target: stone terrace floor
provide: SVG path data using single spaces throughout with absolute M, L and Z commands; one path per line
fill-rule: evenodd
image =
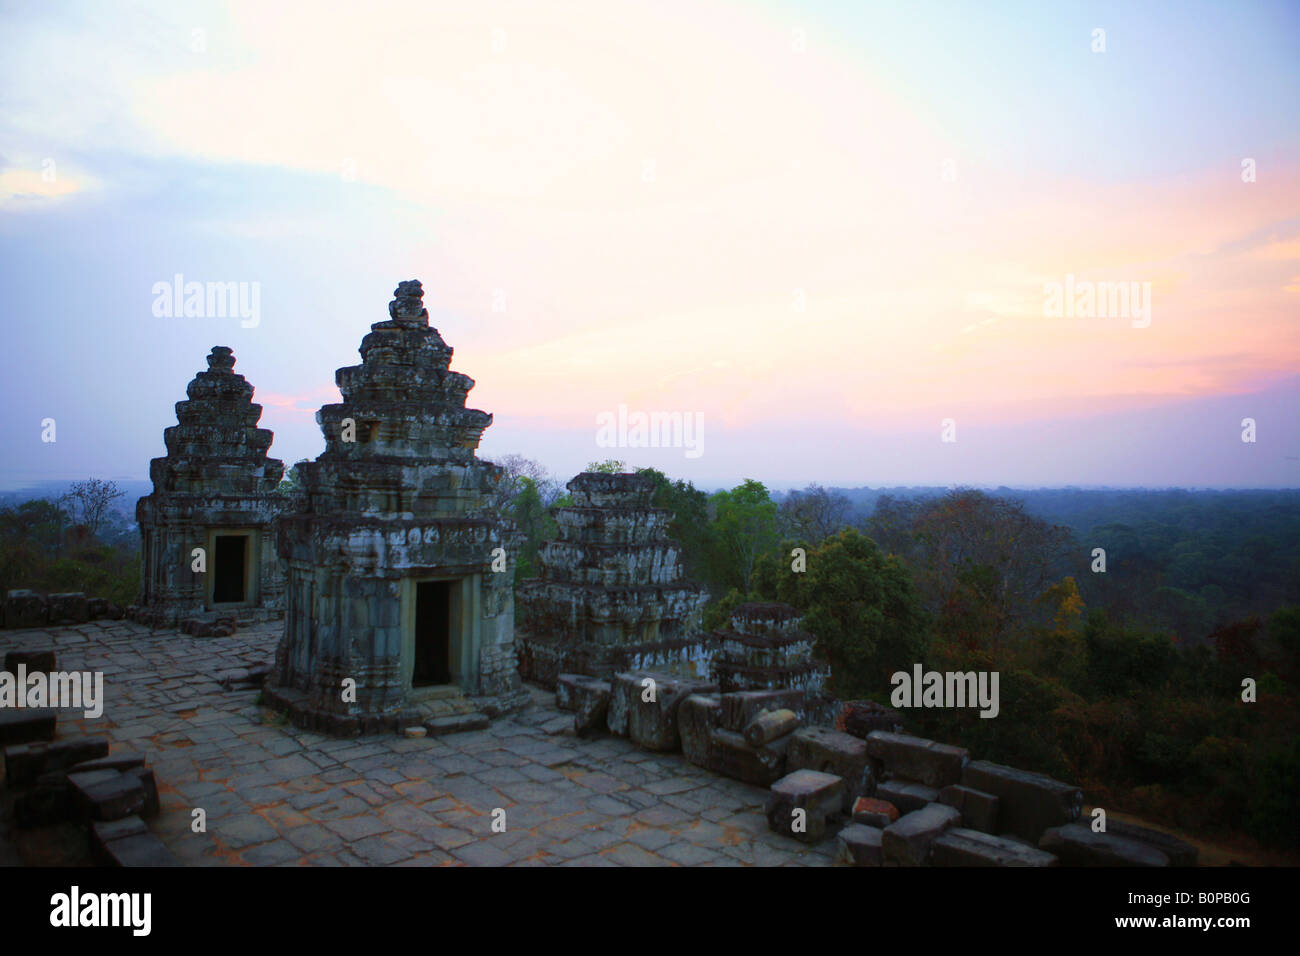
M 124 622 L 100 621 L 80 626 L 0 632 L 0 651 L 55 648 L 59 670 L 103 671 L 105 712 L 96 720 L 71 711 L 59 719 L 59 739 L 91 733 L 109 737 L 113 752 L 136 750 L 144 754 L 159 784 L 163 813 L 148 825 L 185 865 L 650 865 L 831 865 L 836 840 L 809 847 L 770 832 L 762 812 L 767 791 L 709 773 L 672 754 L 645 753 L 623 738 L 576 738 L 570 715 L 556 710 L 553 694 L 533 689 L 531 705 L 519 714 L 495 720 L 489 729 L 423 740 L 384 735 L 337 739 L 299 730 L 256 703 L 257 691 L 224 691 L 212 675 L 272 659 L 282 625 L 262 625 L 225 638 L 196 638 Z M 0 821 L 0 863 L 20 863 L 10 820 Z M 206 810 L 207 833 L 190 832 L 194 808 Z M 491 825 L 495 808 L 506 810 L 506 833 L 493 833 Z

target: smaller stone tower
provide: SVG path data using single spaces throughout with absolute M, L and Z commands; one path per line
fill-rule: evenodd
M 188 619 L 215 620 L 224 617 L 259 619 L 279 616 L 285 582 L 270 533 L 273 521 L 293 500 L 275 492 L 284 472 L 283 461 L 266 457 L 274 434 L 258 425 L 262 409 L 251 401 L 254 390 L 242 375 L 232 372 L 235 361 L 231 348 L 216 345 L 207 358 L 208 370 L 199 372 L 187 387 L 188 399 L 175 404 L 178 424 L 164 430 L 167 457 L 153 459 L 149 470 L 155 491 L 137 502 L 136 513 L 142 536 L 142 584 L 136 617 L 155 626 L 171 626 Z
M 582 473 L 567 484 L 575 504 L 555 510 L 560 538 L 543 543 L 538 555 L 540 577 L 523 582 L 518 589 L 521 623 L 519 646 L 521 672 L 525 678 L 552 687 L 560 673 L 577 673 L 608 679 L 615 670 L 651 669 L 688 676 L 707 675 L 710 649 L 701 633 L 702 611 L 708 595 L 700 584 L 684 580 L 679 545 L 665 534 L 673 515 L 669 510 L 650 506 L 655 484 L 650 477 L 638 474 Z
M 815 637 L 802 629 L 802 617 L 793 606 L 776 602 L 753 602 L 738 606 L 732 613 L 730 629 L 714 632 L 719 649 L 713 661 L 713 674 L 722 692 L 792 689 L 813 695 L 820 694 L 827 677 L 827 668 L 812 657 Z

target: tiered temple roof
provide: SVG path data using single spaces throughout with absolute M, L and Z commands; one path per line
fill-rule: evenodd
M 684 664 L 688 672 L 708 667 L 700 637 L 700 622 L 707 595 L 701 585 L 684 580 L 679 545 L 666 534 L 673 513 L 650 505 L 655 485 L 649 476 L 634 474 L 581 473 L 567 484 L 575 504 L 555 510 L 559 539 L 545 542 L 539 552 L 540 577 L 522 583 L 518 591 L 522 628 L 521 667 L 526 677 L 551 685 L 560 672 L 576 672 L 604 678 L 618 668 Z
M 233 370 L 235 361 L 231 348 L 217 345 L 207 357 L 208 370 L 198 372 L 187 388 L 188 398 L 175 404 L 178 424 L 164 430 L 167 455 L 150 461 L 153 493 L 138 500 L 136 512 L 142 535 L 142 587 L 135 616 L 156 626 L 220 615 L 244 617 L 278 613 L 284 580 L 272 547 L 261 544 L 277 515 L 293 504 L 292 498 L 276 493 L 284 471 L 283 461 L 266 456 L 274 434 L 257 426 L 263 408 L 252 402 L 253 386 Z M 233 589 L 236 601 L 213 589 L 216 536 L 245 538 L 232 573 L 240 579 Z M 206 570 L 195 571 L 195 549 L 204 549 Z
M 813 659 L 814 636 L 802 629 L 802 617 L 791 605 L 775 602 L 754 602 L 740 605 L 733 611 L 730 629 L 714 632 L 719 650 L 713 660 L 713 672 L 722 693 L 751 690 L 797 689 L 809 693 L 819 693 L 826 678 L 825 666 Z

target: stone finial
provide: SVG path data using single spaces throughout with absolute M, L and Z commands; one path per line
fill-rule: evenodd
M 422 304 L 423 291 L 421 282 L 417 280 L 407 280 L 399 283 L 394 293 L 395 297 L 389 305 L 389 315 L 394 320 L 428 320 L 428 313 Z
M 224 346 L 214 346 L 206 359 L 210 371 L 220 371 L 232 369 L 235 362 L 232 349 Z

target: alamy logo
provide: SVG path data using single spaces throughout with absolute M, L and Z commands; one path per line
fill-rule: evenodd
M 892 686 L 891 703 L 895 708 L 953 708 L 980 707 L 980 718 L 995 718 L 999 711 L 999 672 L 951 672 L 923 671 L 922 664 L 915 664 L 912 675 L 904 671 L 895 672 L 891 677 Z
M 151 931 L 151 893 L 81 893 L 75 884 L 68 893 L 59 893 L 51 896 L 50 926 L 65 928 L 86 927 L 131 927 L 135 936 L 148 936 Z
M 239 317 L 243 328 L 254 328 L 260 324 L 260 282 L 185 282 L 182 274 L 175 274 L 172 281 L 159 281 L 152 286 L 152 293 L 155 297 L 152 308 L 154 317 L 218 318 Z
M 1133 328 L 1147 328 L 1151 322 L 1151 282 L 1124 281 L 1116 282 L 1093 282 L 1088 280 L 1076 281 L 1074 274 L 1067 274 L 1064 283 L 1050 282 L 1044 285 L 1044 316 L 1048 318 L 1131 318 Z
M 15 673 L 0 670 L 0 708 L 59 708 L 82 709 L 86 718 L 99 718 L 103 712 L 103 672 L 28 672 L 25 664 L 18 664 Z
M 699 412 L 629 412 L 627 405 L 619 404 L 617 412 L 599 412 L 596 417 L 597 430 L 596 445 L 602 448 L 683 448 L 687 459 L 699 458 L 703 453 L 702 444 L 703 414 Z

